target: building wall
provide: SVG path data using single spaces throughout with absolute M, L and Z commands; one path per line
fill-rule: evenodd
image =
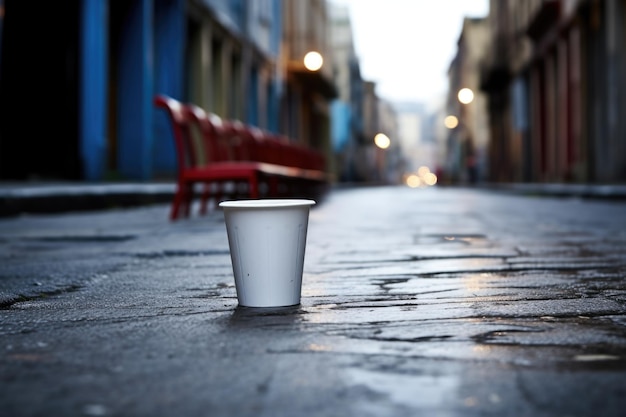
M 587 149 L 589 153 L 589 166 L 590 180 L 602 182 L 626 181 L 626 98 L 626 2 L 618 0 L 599 2 L 593 2 L 581 10 L 585 22 L 583 43 L 586 47 L 583 68 L 587 75 L 586 96 L 588 106 L 587 139 Z
M 355 173 L 356 151 L 363 136 L 362 113 L 363 81 L 361 77 L 359 64 L 353 41 L 352 27 L 348 7 L 331 4 L 330 13 L 330 21 L 331 25 L 330 38 L 332 49 L 334 82 L 337 88 L 338 96 L 333 102 L 332 124 L 334 127 L 332 140 L 335 145 L 334 153 L 337 179 L 342 182 L 352 182 L 357 179 Z
M 450 65 L 449 74 L 449 95 L 447 99 L 447 110 L 449 115 L 457 116 L 459 125 L 449 131 L 445 175 L 450 180 L 454 182 L 474 182 L 488 180 L 490 169 L 490 161 L 500 161 L 510 167 L 514 162 L 510 155 L 510 146 L 504 146 L 498 149 L 490 148 L 490 137 L 498 132 L 490 131 L 486 115 L 487 101 L 485 94 L 480 90 L 480 78 L 481 62 L 485 59 L 485 55 L 488 50 L 489 32 L 488 21 L 483 18 L 465 18 L 458 42 L 457 55 Z M 474 94 L 473 100 L 469 103 L 460 103 L 457 93 L 464 88 L 469 88 Z
M 498 23 L 491 26 L 492 51 L 502 47 L 510 51 L 504 62 L 489 61 L 483 79 L 491 103 L 500 102 L 500 107 L 490 106 L 491 131 L 499 129 L 505 134 L 494 138 L 494 149 L 519 138 L 522 146 L 512 149 L 521 162 L 521 179 L 525 181 L 554 182 L 618 182 L 626 180 L 625 118 L 620 116 L 626 113 L 626 24 L 626 2 L 622 0 L 563 0 L 518 2 L 510 1 L 491 1 L 490 20 Z M 507 181 L 518 180 L 520 175 L 499 168 L 495 179 Z M 506 75 L 497 86 L 493 82 L 499 66 Z M 500 109 L 510 107 L 515 117 L 508 119 Z
M 32 145 L 16 144 L 10 141 L 10 132 L 15 130 L 8 121 L 1 122 L 0 149 L 0 179 L 84 179 L 88 180 L 119 179 L 145 180 L 174 177 L 176 168 L 173 142 L 167 118 L 153 107 L 154 94 L 164 93 L 179 99 L 193 102 L 224 117 L 241 119 L 274 131 L 278 129 L 280 82 L 277 63 L 282 31 L 281 0 L 260 0 L 253 2 L 238 0 L 190 0 L 66 1 L 62 6 L 39 2 L 34 4 L 19 0 L 8 0 L 2 16 L 1 81 L 3 114 L 9 115 L 16 101 L 26 103 L 38 96 L 53 98 L 55 102 L 43 116 L 49 120 L 34 127 Z M 39 60 L 47 54 L 47 75 L 42 78 L 40 70 L 30 73 L 23 68 L 42 68 L 39 64 L 30 65 L 13 55 L 25 48 L 40 52 L 27 55 Z M 46 159 L 25 158 L 28 148 L 37 148 Z M 55 141 L 50 141 L 48 132 L 52 126 L 57 133 Z M 29 47 L 23 39 L 34 39 L 35 43 Z M 49 154 L 62 154 L 60 158 L 50 159 Z
M 401 183 L 405 168 L 403 157 L 403 148 L 399 138 L 399 130 L 397 113 L 391 103 L 383 99 L 377 100 L 377 109 L 379 124 L 377 127 L 378 132 L 382 133 L 388 136 L 390 140 L 390 146 L 386 149 L 376 149 L 378 160 L 378 180 L 386 184 L 396 184 Z
M 175 154 L 169 121 L 163 111 L 154 108 L 153 97 L 160 92 L 196 104 L 225 118 L 242 120 L 325 152 L 331 162 L 330 172 L 340 172 L 333 167 L 330 102 L 338 96 L 334 75 L 335 67 L 346 90 L 342 90 L 342 99 L 349 107 L 350 159 L 364 165 L 360 170 L 365 180 L 371 177 L 374 164 L 372 139 L 379 127 L 365 124 L 377 119 L 377 98 L 372 90 L 366 93 L 356 56 L 353 52 L 337 67 L 330 49 L 328 5 L 326 0 L 172 0 L 86 1 L 70 0 L 53 6 L 37 3 L 40 13 L 32 13 L 32 4 L 22 0 L 3 0 L 5 13 L 0 17 L 2 30 L 0 100 L 4 119 L 0 125 L 0 179 L 27 179 L 138 180 L 173 179 L 176 174 Z M 27 106 L 34 97 L 52 97 L 56 105 L 42 115 L 44 122 L 34 128 L 31 140 L 17 143 L 9 138 L 13 129 L 11 112 L 17 102 Z M 324 55 L 325 65 L 316 74 L 304 71 L 301 63 L 305 52 L 316 49 Z M 33 70 L 24 69 L 19 55 L 25 46 L 41 53 L 30 55 Z M 55 141 L 49 141 L 46 132 L 50 125 L 59 133 Z M 48 64 L 45 72 L 37 70 L 42 55 Z M 61 159 L 42 157 L 59 151 L 63 155 Z M 37 40 L 31 44 L 23 43 L 32 36 Z
M 348 7 L 344 5 L 331 4 L 330 11 L 331 24 L 330 29 L 330 40 L 332 47 L 333 62 L 335 63 L 333 69 L 334 81 L 338 90 L 338 95 L 337 99 L 345 103 L 349 103 L 352 84 L 351 79 L 350 63 L 355 57 L 355 52 L 352 33 L 352 27 Z
M 284 35 L 284 58 L 290 61 L 300 63 L 308 51 L 315 50 L 321 53 L 324 58 L 324 65 L 320 71 L 323 77 L 331 80 L 333 76 L 332 70 L 333 66 L 330 47 L 329 32 L 330 28 L 328 6 L 326 0 L 283 0 L 283 4 L 285 20 L 283 25 Z
M 376 84 L 371 81 L 362 81 L 363 99 L 361 103 L 362 121 L 363 124 L 362 135 L 359 139 L 355 151 L 354 177 L 355 181 L 364 182 L 377 181 L 376 152 L 373 140 L 379 129 L 379 120 L 377 110 L 378 97 L 375 90 Z
M 85 164 L 81 161 L 78 134 L 79 85 L 77 80 L 80 68 L 78 35 L 80 31 L 78 1 L 69 1 L 61 3 L 42 2 L 37 13 L 33 13 L 33 4 L 17 0 L 5 0 L 2 18 L 2 55 L 0 62 L 0 179 L 22 180 L 27 179 L 47 180 L 57 178 L 79 179 Z M 25 111 L 32 109 L 33 118 L 24 123 Z
M 333 61 L 328 35 L 330 25 L 326 0 L 283 0 L 283 34 L 281 52 L 282 68 L 285 68 L 285 88 L 282 92 L 281 101 L 281 111 L 283 115 L 281 127 L 281 132 L 296 141 L 324 152 L 327 156 L 327 161 L 332 165 L 332 142 L 330 136 L 330 103 L 337 95 L 333 77 Z M 317 71 L 310 71 L 304 67 L 304 56 L 311 51 L 317 51 L 323 56 L 323 66 Z M 335 175 L 335 168 L 331 165 L 328 170 Z

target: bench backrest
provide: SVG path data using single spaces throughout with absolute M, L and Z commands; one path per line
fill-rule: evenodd
M 193 104 L 187 104 L 186 106 L 195 127 L 192 131 L 197 131 L 202 141 L 204 156 L 204 162 L 207 164 L 214 162 L 224 161 L 233 159 L 230 145 L 226 142 L 227 128 L 227 124 L 218 116 L 212 113 L 207 112 L 198 106 Z
M 201 141 L 198 136 L 198 128 L 187 106 L 181 102 L 165 95 L 157 95 L 154 99 L 155 106 L 165 109 L 168 113 L 171 124 L 176 150 L 179 173 L 188 168 L 202 165 L 205 161 L 204 150 L 203 152 Z
M 193 104 L 184 103 L 165 95 L 157 95 L 154 100 L 156 106 L 167 110 L 172 126 L 176 149 L 179 172 L 190 167 L 201 166 L 215 162 L 230 161 L 255 161 L 316 170 L 325 171 L 325 158 L 322 153 L 294 143 L 284 136 L 271 134 L 257 127 L 247 125 L 237 120 L 223 120 L 216 115 L 208 112 Z

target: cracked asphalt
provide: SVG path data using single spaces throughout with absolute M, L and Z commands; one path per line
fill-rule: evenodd
M 26 215 L 0 220 L 0 416 L 407 416 L 624 416 L 626 411 L 626 202 L 516 195 L 476 189 L 448 188 L 363 187 L 333 190 L 311 210 L 306 251 L 301 305 L 288 308 L 258 309 L 238 308 L 222 211 L 169 223 L 167 205 L 85 212 Z

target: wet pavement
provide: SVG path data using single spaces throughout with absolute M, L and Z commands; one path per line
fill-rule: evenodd
M 222 212 L 169 223 L 167 204 L 92 212 L 24 215 L 0 220 L 0 414 L 10 416 L 62 415 L 67 416 L 389 416 L 412 415 L 453 416 L 623 416 L 626 409 L 626 202 L 528 196 L 458 188 L 376 187 L 332 190 L 310 213 L 301 306 L 276 309 L 238 308 Z

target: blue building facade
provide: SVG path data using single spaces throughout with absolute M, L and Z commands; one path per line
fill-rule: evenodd
M 153 106 L 153 97 L 161 92 L 185 101 L 191 101 L 197 97 L 210 97 L 197 104 L 224 117 L 238 118 L 273 130 L 279 125 L 277 112 L 280 88 L 273 69 L 278 56 L 281 36 L 281 0 L 205 0 L 200 3 L 187 0 L 70 0 L 62 2 L 30 2 L 22 0 L 3 0 L 4 14 L 1 19 L 0 80 L 0 180 L 24 180 L 33 179 L 101 181 L 106 179 L 147 180 L 173 177 L 176 169 L 174 146 L 168 119 Z M 31 108 L 40 122 L 22 126 L 17 119 Z M 226 63 L 237 63 L 238 77 L 233 77 Z M 217 88 L 227 82 L 230 87 L 220 98 Z M 195 44 L 201 57 L 190 53 Z M 221 49 L 222 57 L 212 48 L 230 45 Z M 211 85 L 194 81 L 212 79 Z

